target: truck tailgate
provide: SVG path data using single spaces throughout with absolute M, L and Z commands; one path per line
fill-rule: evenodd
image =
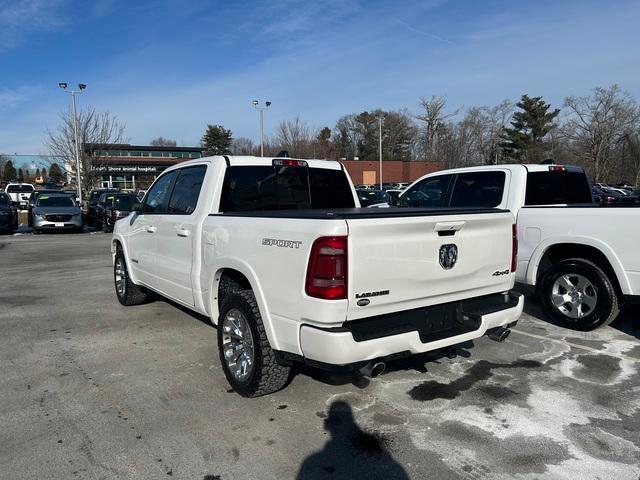
M 512 289 L 515 275 L 511 272 L 513 216 L 509 212 L 499 211 L 439 210 L 421 215 L 404 215 L 396 209 L 390 209 L 383 215 L 346 218 L 349 234 L 349 300 L 347 320 L 352 320 L 460 300 Z M 440 260 L 441 250 L 444 258 Z

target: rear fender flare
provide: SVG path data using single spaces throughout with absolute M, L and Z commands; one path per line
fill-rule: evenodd
M 589 246 L 601 252 L 609 262 L 617 278 L 618 283 L 623 294 L 631 294 L 631 287 L 629 281 L 620 260 L 612 249 L 605 243 L 600 240 L 591 237 L 581 236 L 561 236 L 544 239 L 536 248 L 530 258 L 527 269 L 526 278 L 526 284 L 536 286 L 539 266 L 544 255 L 551 247 L 561 244 L 575 244 Z
M 226 269 L 234 270 L 245 276 L 249 282 L 256 299 L 262 318 L 266 334 L 271 346 L 274 350 L 278 350 L 279 347 L 264 292 L 258 279 L 258 276 L 251 266 L 244 261 L 236 258 L 218 258 L 214 269 L 214 273 L 209 279 L 207 283 L 209 287 L 209 299 L 206 303 L 209 312 L 209 316 L 213 324 L 217 325 L 219 313 L 218 304 L 218 291 L 219 283 L 222 272 Z

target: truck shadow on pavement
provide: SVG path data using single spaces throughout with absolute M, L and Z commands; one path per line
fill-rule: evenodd
M 322 449 L 306 458 L 303 462 L 295 480 L 312 480 L 328 478 L 335 479 L 385 479 L 404 480 L 409 478 L 403 467 L 394 459 L 387 449 L 387 440 L 383 435 L 376 433 L 369 433 L 362 430 L 355 422 L 350 405 L 342 401 L 332 403 L 324 420 L 324 428 L 330 433 L 330 438 Z
M 416 371 L 420 373 L 428 373 L 427 365 L 430 363 L 435 364 L 439 364 L 442 359 L 452 359 L 458 356 L 466 358 L 471 356 L 470 349 L 474 347 L 474 343 L 471 340 L 448 348 L 433 351 L 387 362 L 383 376 L 389 373 L 401 371 Z M 326 384 L 337 386 L 350 384 L 360 389 L 364 389 L 368 387 L 371 381 L 368 377 L 363 376 L 360 372 L 343 370 L 328 371 L 301 364 L 294 369 L 296 375 L 300 374 Z

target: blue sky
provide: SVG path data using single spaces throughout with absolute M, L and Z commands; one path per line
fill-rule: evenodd
M 250 103 L 253 98 L 274 102 L 265 117 L 267 134 L 278 121 L 299 115 L 311 126 L 332 126 L 340 115 L 376 108 L 417 110 L 419 96 L 446 95 L 451 107 L 495 104 L 504 99 L 516 99 L 523 93 L 541 95 L 558 107 L 567 94 L 585 95 L 595 86 L 617 83 L 640 99 L 640 2 L 636 1 L 400 1 L 327 0 L 320 2 L 289 0 L 220 2 L 199 0 L 184 2 L 173 0 L 143 1 L 0 0 L 0 153 L 46 153 L 44 142 L 46 131 L 57 126 L 57 114 L 68 106 L 68 97 L 57 88 L 58 81 L 89 84 L 78 103 L 114 113 L 126 126 L 131 143 L 145 144 L 157 135 L 176 139 L 180 145 L 196 145 L 207 123 L 220 123 L 232 129 L 234 136 L 258 137 L 257 115 Z

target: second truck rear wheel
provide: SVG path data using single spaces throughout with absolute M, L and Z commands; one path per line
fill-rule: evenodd
M 565 327 L 585 331 L 591 330 L 611 323 L 619 315 L 619 300 L 613 284 L 605 272 L 597 265 L 589 260 L 581 258 L 572 258 L 557 263 L 546 272 L 542 279 L 540 286 L 541 300 L 546 314 L 557 323 Z

